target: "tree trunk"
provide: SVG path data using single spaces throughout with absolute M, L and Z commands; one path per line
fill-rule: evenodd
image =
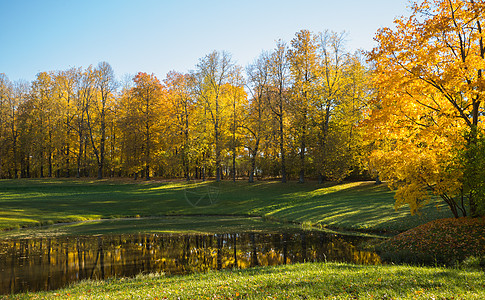
M 98 179 L 102 179 L 103 178 L 103 174 L 105 155 L 105 149 L 106 129 L 104 112 L 104 110 L 102 114 L 101 127 L 101 137 L 99 153 L 98 172 Z
M 279 142 L 280 146 L 281 164 L 281 173 L 282 177 L 281 181 L 282 183 L 286 183 L 287 181 L 286 168 L 285 156 L 284 141 L 284 133 L 283 120 L 282 116 L 280 116 L 279 121 L 279 137 L 280 141 Z
M 215 148 L 216 154 L 216 180 L 218 183 L 221 179 L 221 161 L 220 152 L 219 137 L 218 122 L 216 122 L 215 129 L 215 144 L 216 150 Z
M 306 129 L 303 129 L 303 132 L 302 139 L 300 147 L 301 147 L 300 152 L 300 168 L 299 179 L 299 183 L 304 183 L 305 167 L 305 150 L 306 146 L 305 142 L 306 134 Z
M 256 160 L 256 157 L 255 152 L 257 151 L 253 151 L 253 153 L 251 153 L 251 170 L 249 176 L 249 182 L 252 183 L 254 182 L 254 176 Z

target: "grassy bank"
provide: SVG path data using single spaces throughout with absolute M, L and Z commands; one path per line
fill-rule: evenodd
M 313 263 L 240 270 L 234 270 L 179 276 L 140 276 L 130 279 L 125 278 L 102 281 L 86 281 L 61 290 L 47 292 L 20 294 L 5 298 L 12 299 L 101 299 L 206 299 L 485 299 L 485 275 L 480 271 L 426 267 L 394 266 L 369 266 L 332 263 Z
M 377 247 L 384 261 L 399 263 L 416 263 L 421 264 L 426 263 L 453 264 L 462 261 L 471 256 L 478 260 L 477 263 L 481 265 L 485 269 L 485 218 L 465 218 L 455 219 L 455 218 L 435 220 L 402 233 L 383 242 Z
M 435 219 L 449 216 L 448 210 L 444 207 L 437 211 L 433 204 L 426 208 L 422 216 L 411 216 L 406 207 L 395 212 L 393 194 L 385 185 L 376 185 L 372 182 L 355 182 L 340 184 L 319 184 L 312 182 L 302 184 L 292 183 L 282 184 L 278 182 L 260 182 L 252 184 L 245 182 L 208 182 L 188 184 L 184 182 L 152 182 L 110 180 L 40 179 L 23 179 L 21 180 L 0 180 L 0 229 L 7 229 L 52 224 L 60 222 L 68 222 L 108 218 L 139 217 L 177 215 L 214 215 L 259 216 L 269 220 L 292 222 L 308 225 L 329 226 L 334 228 L 395 231 L 403 231 Z
M 50 237 L 72 235 L 126 234 L 143 233 L 153 233 L 168 234 L 172 233 L 187 234 L 218 234 L 244 232 L 284 232 L 301 231 L 301 226 L 291 223 L 269 222 L 258 217 L 216 216 L 168 216 L 164 217 L 129 218 L 123 219 L 105 219 L 71 223 L 61 223 L 49 226 L 23 228 L 18 230 L 14 230 L 0 231 L 0 239 L 9 238 L 29 238 Z

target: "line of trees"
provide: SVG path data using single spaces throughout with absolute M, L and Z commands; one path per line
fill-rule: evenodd
M 359 55 L 346 52 L 343 46 L 343 35 L 331 32 L 315 33 L 303 29 L 296 34 L 290 45 L 278 40 L 274 50 L 262 53 L 254 62 L 245 68 L 236 65 L 228 53 L 215 51 L 201 58 L 193 71 L 187 74 L 169 72 L 163 81 L 152 74 L 139 73 L 123 85 L 117 82 L 111 66 L 103 61 L 96 66 L 38 73 L 34 82 L 10 82 L 5 74 L 0 74 L 0 178 L 96 176 L 100 178 L 114 176 L 182 178 L 191 179 L 248 177 L 251 182 L 257 177 L 278 177 L 284 182 L 291 179 L 317 178 L 321 180 L 341 180 L 353 172 L 358 173 L 362 135 L 356 126 L 363 117 L 363 109 L 369 98 L 368 70 Z

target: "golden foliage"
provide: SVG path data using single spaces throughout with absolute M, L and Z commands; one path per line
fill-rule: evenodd
M 484 2 L 453 0 L 427 1 L 412 6 L 412 16 L 395 19 L 395 29 L 383 28 L 377 34 L 376 39 L 379 44 L 368 56 L 374 65 L 373 81 L 376 92 L 376 97 L 372 111 L 366 123 L 367 138 L 375 148 L 370 158 L 371 165 L 380 176 L 388 180 L 390 185 L 397 188 L 396 206 L 408 203 L 412 212 L 416 212 L 432 194 L 440 196 L 448 203 L 456 216 L 457 209 L 465 209 L 453 198 L 461 190 L 461 178 L 463 174 L 454 154 L 465 146 L 464 132 L 466 128 L 481 127 L 480 116 L 483 111 L 482 99 L 484 95 L 482 70 L 485 65 L 483 39 L 481 24 L 485 18 Z

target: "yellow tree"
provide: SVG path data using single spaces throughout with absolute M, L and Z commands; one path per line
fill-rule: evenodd
M 295 134 L 299 142 L 299 155 L 300 161 L 299 182 L 303 184 L 305 173 L 305 155 L 308 145 L 308 137 L 310 129 L 309 115 L 311 111 L 311 102 L 318 97 L 318 89 L 316 83 L 317 75 L 317 46 L 316 39 L 310 31 L 306 30 L 302 30 L 296 34 L 296 36 L 291 42 L 292 48 L 288 51 L 288 58 L 293 82 L 292 93 L 292 110 L 294 117 Z
M 356 53 L 347 55 L 347 57 L 343 72 L 344 82 L 342 97 L 342 101 L 336 111 L 336 118 L 339 122 L 338 123 L 337 133 L 342 141 L 342 146 L 335 152 L 339 152 L 341 157 L 337 162 L 338 166 L 336 170 L 340 178 L 347 176 L 349 172 L 353 172 L 356 176 L 362 169 L 363 155 L 364 151 L 363 134 L 363 128 L 358 126 L 364 119 L 364 113 L 368 106 L 372 93 L 370 81 L 371 80 L 370 71 L 363 59 L 361 53 L 357 52 Z
M 372 167 L 376 169 L 380 176 L 389 180 L 390 185 L 397 188 L 396 206 L 408 203 L 412 212 L 416 212 L 433 194 L 440 196 L 448 205 L 455 217 L 466 214 L 462 182 L 463 168 L 455 156 L 455 152 L 468 147 L 468 142 L 483 126 L 481 121 L 483 112 L 485 53 L 482 28 L 485 17 L 485 6 L 482 1 L 446 0 L 426 0 L 412 5 L 412 16 L 395 19 L 395 29 L 385 28 L 379 30 L 375 38 L 379 45 L 368 55 L 374 66 L 374 83 L 377 95 L 373 110 L 367 124 L 368 139 L 378 148 L 371 155 Z M 468 194 L 471 214 L 477 213 L 475 199 Z M 470 132 L 468 136 L 464 135 L 465 131 Z
M 110 110 L 114 103 L 113 98 L 117 85 L 112 68 L 107 62 L 100 62 L 94 72 L 94 82 L 95 94 L 93 98 L 88 102 L 86 112 L 88 129 L 92 148 L 95 155 L 98 168 L 97 173 L 97 178 L 100 179 L 103 177 L 103 170 L 105 165 L 105 161 L 107 132 L 107 123 L 109 119 Z
M 288 104 L 289 74 L 288 51 L 288 47 L 284 42 L 278 41 L 274 50 L 269 56 L 269 89 L 270 97 L 266 98 L 268 108 L 269 106 L 277 124 L 277 129 L 276 138 L 279 149 L 281 179 L 282 184 L 287 182 L 287 160 L 286 145 L 288 141 L 287 134 L 289 114 L 288 111 Z
M 226 105 L 230 107 L 228 119 L 230 119 L 229 124 L 229 135 L 228 148 L 230 148 L 231 156 L 231 163 L 232 167 L 230 172 L 232 176 L 232 179 L 235 183 L 236 177 L 236 160 L 241 143 L 243 117 L 244 109 L 247 105 L 247 95 L 244 89 L 245 82 L 243 78 L 241 67 L 235 67 L 232 73 L 228 83 L 223 86 L 223 92 Z
M 192 147 L 191 142 L 193 131 L 193 120 L 194 116 L 193 111 L 195 102 L 191 88 L 191 84 L 193 80 L 192 76 L 188 74 L 183 74 L 173 71 L 168 73 L 164 82 L 167 88 L 166 107 L 168 117 L 165 123 L 165 127 L 167 128 L 165 137 L 168 142 L 167 148 L 174 149 L 177 153 L 180 153 L 180 157 L 175 156 L 176 164 L 181 164 L 183 169 L 184 176 L 188 182 L 190 179 L 190 172 L 192 161 L 191 157 Z
M 318 42 L 318 84 L 319 92 L 317 96 L 312 98 L 311 104 L 313 108 L 312 113 L 312 120 L 315 124 L 313 149 L 314 153 L 314 160 L 320 183 L 325 178 L 336 180 L 343 179 L 346 175 L 344 162 L 348 162 L 348 158 L 343 155 L 346 151 L 341 146 L 344 142 L 345 136 L 342 132 L 342 123 L 349 119 L 342 112 L 342 108 L 346 106 L 346 101 L 345 92 L 349 89 L 346 85 L 345 71 L 349 63 L 349 56 L 344 47 L 344 33 L 339 34 L 332 32 L 326 31 L 318 34 L 316 38 Z
M 59 102 L 60 112 L 62 115 L 63 122 L 62 127 L 64 136 L 59 138 L 63 144 L 62 149 L 64 160 L 64 177 L 71 177 L 71 166 L 72 160 L 75 160 L 74 151 L 74 145 L 76 142 L 76 130 L 75 121 L 77 116 L 76 109 L 76 102 L 81 75 L 81 68 L 74 68 L 74 67 L 64 71 L 58 71 L 55 76 L 55 82 L 54 86 L 57 100 Z
M 10 161 L 13 169 L 12 173 L 14 178 L 18 178 L 18 173 L 20 165 L 20 160 L 19 137 L 21 133 L 19 129 L 18 123 L 19 113 L 19 107 L 23 102 L 27 101 L 30 89 L 30 84 L 24 81 L 18 81 L 14 82 L 13 89 L 13 93 L 8 102 L 7 108 L 8 108 L 7 120 L 8 120 L 7 124 L 9 129 L 10 137 L 10 151 L 11 159 Z
M 146 180 L 150 180 L 151 166 L 158 144 L 160 132 L 160 120 L 163 116 L 161 114 L 161 106 L 163 94 L 162 85 L 155 75 L 140 72 L 133 78 L 134 86 L 125 94 L 121 103 L 120 112 L 121 116 L 120 121 L 120 126 L 123 133 L 126 161 L 129 167 L 134 173 L 136 178 L 139 171 L 143 170 Z
M 90 66 L 80 73 L 79 81 L 76 98 L 75 127 L 77 138 L 78 149 L 77 152 L 77 175 L 78 179 L 81 175 L 89 176 L 89 163 L 91 160 L 91 155 L 88 155 L 89 147 L 89 135 L 88 116 L 91 104 L 96 95 L 96 90 L 95 83 L 96 77 L 92 66 Z
M 222 99 L 224 90 L 223 87 L 225 84 L 229 84 L 235 72 L 235 67 L 231 60 L 230 55 L 226 52 L 220 52 L 214 51 L 202 58 L 197 66 L 196 81 L 195 88 L 200 105 L 204 112 L 204 119 L 208 120 L 212 128 L 214 153 L 216 169 L 216 181 L 220 181 L 222 173 L 223 131 L 223 124 L 224 120 L 223 116 L 226 112 L 227 107 Z
M 254 182 L 254 175 L 256 168 L 256 159 L 259 155 L 261 143 L 268 137 L 268 132 L 271 128 L 270 122 L 271 118 L 270 93 L 270 54 L 263 52 L 253 64 L 249 65 L 247 69 L 248 85 L 251 97 L 247 106 L 245 120 L 243 126 L 246 132 L 245 137 L 245 146 L 249 152 L 250 163 L 249 178 L 249 182 Z
M 29 99 L 32 109 L 30 117 L 32 126 L 32 145 L 34 150 L 33 155 L 33 159 L 38 171 L 39 177 L 44 177 L 45 166 L 47 162 L 47 176 L 51 177 L 53 173 L 53 156 L 57 141 L 54 136 L 57 123 L 58 113 L 56 106 L 57 102 L 55 100 L 53 85 L 54 81 L 52 72 L 40 72 L 32 84 L 31 93 Z
M 0 73 L 0 177 L 7 177 L 10 170 L 10 168 L 8 163 L 12 158 L 9 152 L 10 148 L 9 135 L 9 117 L 12 112 L 10 106 L 11 101 L 14 97 L 13 92 L 13 85 L 5 74 Z

